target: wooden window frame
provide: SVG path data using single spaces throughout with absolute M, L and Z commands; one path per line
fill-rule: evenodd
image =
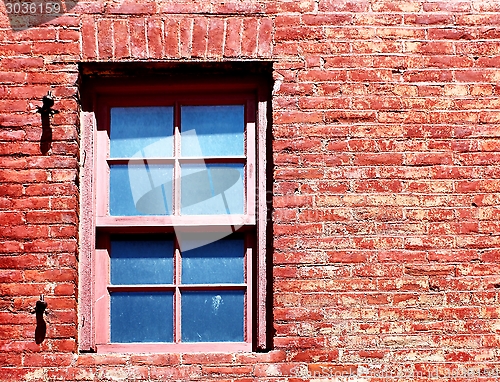
M 177 81 L 139 78 L 127 80 L 125 86 L 122 79 L 89 79 L 83 87 L 84 100 L 81 116 L 82 136 L 81 187 L 81 215 L 80 250 L 79 347 L 81 351 L 114 352 L 174 352 L 209 351 L 246 351 L 265 350 L 267 346 L 267 332 L 266 227 L 267 212 L 266 195 L 266 149 L 267 121 L 269 98 L 267 85 L 259 78 L 236 79 L 182 80 Z M 143 233 L 148 232 L 171 233 L 175 230 L 196 230 L 202 227 L 216 230 L 233 225 L 242 226 L 239 231 L 245 235 L 247 300 L 245 304 L 245 342 L 177 343 L 109 343 L 109 324 L 105 327 L 104 322 L 109 322 L 109 293 L 102 293 L 109 289 L 109 253 L 102 245 L 96 246 L 96 239 L 115 233 Z M 199 104 L 235 104 L 235 97 L 245 101 L 245 154 L 246 158 L 245 175 L 245 210 L 243 215 L 214 216 L 206 215 L 179 216 L 180 194 L 174 185 L 174 215 L 154 216 L 108 216 L 107 211 L 108 180 L 107 167 L 103 163 L 109 163 L 109 111 L 111 106 L 161 106 L 170 104 L 176 108 L 175 116 L 179 115 L 180 103 Z M 219 163 L 220 158 L 179 158 L 177 141 L 172 161 L 178 167 L 182 161 L 192 162 L 201 161 Z M 177 117 L 174 121 L 174 143 L 179 139 L 179 122 Z M 179 291 L 178 278 L 175 278 L 173 288 Z M 174 319 L 179 321 L 179 315 L 175 314 Z M 173 337 L 179 340 L 178 331 Z M 239 158 L 227 158 L 227 162 Z M 180 255 L 177 247 L 175 257 Z M 138 286 L 147 289 L 153 286 Z M 179 330 L 178 321 L 174 330 Z

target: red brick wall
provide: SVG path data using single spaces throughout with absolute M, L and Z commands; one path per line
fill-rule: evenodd
M 498 349 L 500 343 L 499 274 L 500 123 L 500 3 L 493 1 L 456 0 L 448 1 L 304 0 L 282 1 L 82 1 L 65 15 L 41 26 L 13 31 L 2 3 L 0 9 L 0 381 L 98 381 L 137 380 L 298 381 L 331 377 L 334 373 L 357 374 L 356 380 L 381 380 L 390 375 L 412 380 L 447 379 L 454 373 L 459 380 L 500 375 Z M 78 353 L 78 172 L 79 148 L 78 61 L 133 61 L 149 59 L 187 61 L 273 60 L 275 84 L 273 99 L 274 204 L 273 295 L 274 350 L 267 353 L 214 354 L 102 355 Z M 49 88 L 54 92 L 59 113 L 52 118 L 52 144 L 46 155 L 41 152 L 41 118 L 34 111 Z M 34 305 L 43 292 L 48 303 L 47 338 L 36 345 Z

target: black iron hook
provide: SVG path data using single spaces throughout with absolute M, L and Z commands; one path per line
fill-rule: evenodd
M 54 104 L 54 99 L 51 91 L 48 91 L 47 95 L 45 95 L 42 99 L 42 105 L 41 107 L 37 107 L 37 111 L 36 112 L 41 114 L 42 116 L 45 115 L 51 116 L 60 112 L 57 110 L 53 110 L 52 108 Z
M 46 336 L 47 325 L 44 319 L 44 314 L 47 307 L 47 303 L 44 299 L 43 293 L 37 302 L 35 307 L 36 319 L 35 340 L 36 344 L 41 344 L 44 340 Z
M 38 315 L 43 315 L 47 306 L 48 305 L 46 301 L 44 301 L 44 296 L 43 293 L 40 297 L 40 298 L 41 299 L 36 302 L 35 313 Z

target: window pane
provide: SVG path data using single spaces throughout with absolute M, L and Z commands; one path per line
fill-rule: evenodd
M 182 253 L 182 283 L 188 284 L 217 283 L 244 283 L 244 243 L 242 239 L 234 239 L 218 240 L 204 246 L 205 241 L 193 239 L 193 240 L 186 240 L 181 244 L 181 248 L 186 245 L 193 249 Z M 184 242 L 189 241 L 189 243 Z
M 188 292 L 182 292 L 181 299 L 182 304 L 181 313 L 181 321 L 182 341 L 187 342 L 239 342 L 244 341 L 244 291 L 200 291 L 194 292 L 190 291 Z
M 111 109 L 110 138 L 110 155 L 112 158 L 145 157 L 171 157 L 173 154 L 173 107 L 116 107 Z
M 173 240 L 138 239 L 134 240 L 112 239 L 111 242 L 110 260 L 111 266 L 111 283 L 116 285 L 123 284 L 169 284 L 173 283 Z
M 173 292 L 117 292 L 111 294 L 111 341 L 117 343 L 146 342 L 173 342 Z
M 181 156 L 219 156 L 244 155 L 244 105 L 229 105 L 227 106 L 183 106 L 181 109 Z
M 109 203 L 110 215 L 117 216 L 146 215 L 168 215 L 172 213 L 172 181 L 173 165 L 154 164 L 150 165 L 145 160 L 143 164 L 115 165 L 110 165 L 110 199 Z
M 244 187 L 243 182 L 244 164 L 217 164 L 201 165 L 196 164 L 194 165 L 181 165 L 181 214 L 191 215 L 196 214 L 204 215 L 213 214 L 244 214 Z

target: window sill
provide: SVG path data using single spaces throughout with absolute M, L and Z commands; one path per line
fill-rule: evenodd
M 252 352 L 252 346 L 250 343 L 240 342 L 216 342 L 214 343 L 180 343 L 176 344 L 170 343 L 133 343 L 107 344 L 97 345 L 97 353 L 174 353 L 213 352 Z

